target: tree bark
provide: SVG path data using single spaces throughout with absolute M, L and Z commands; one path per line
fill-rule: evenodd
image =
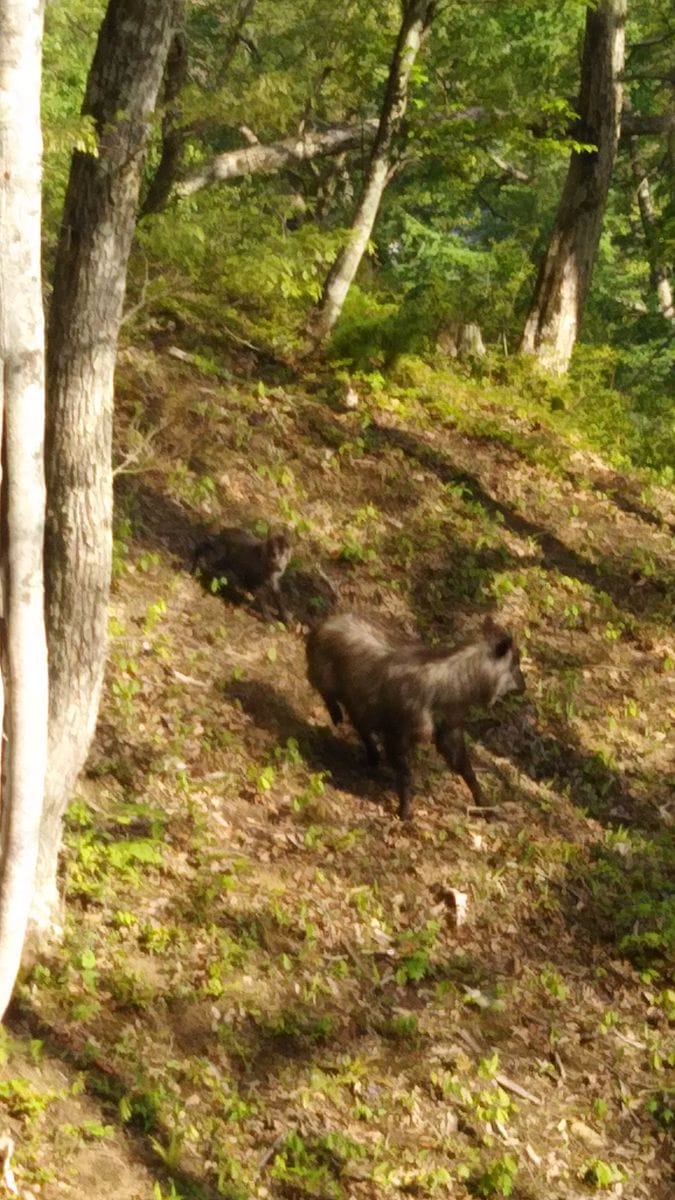
M 648 175 L 641 165 L 637 138 L 633 137 L 629 141 L 629 152 L 632 172 L 637 188 L 637 200 L 643 229 L 652 285 L 656 293 L 660 310 L 664 318 L 671 323 L 675 323 L 675 311 L 672 288 L 667 267 L 661 254 L 657 218 L 654 208 Z
M 187 40 L 183 31 L 178 31 L 175 36 L 168 57 L 164 85 L 164 97 L 165 113 L 162 124 L 162 150 L 158 166 L 141 209 L 140 217 L 161 211 L 167 205 L 182 168 L 186 142 L 193 131 L 190 126 L 181 125 L 181 110 L 179 96 L 187 80 L 188 70 L 188 49 Z M 236 53 L 242 42 L 245 27 L 253 13 L 257 0 L 239 0 L 232 24 L 218 68 L 216 87 L 222 87 Z
M 47 376 L 47 477 L 48 503 L 45 554 L 50 681 L 48 770 L 32 919 L 38 931 L 57 933 L 59 914 L 57 867 L 64 809 L 86 757 L 95 727 L 104 670 L 112 540 L 112 481 L 111 454 L 113 379 L 129 252 L 134 231 L 144 154 L 178 9 L 171 0 L 110 0 L 87 81 L 83 110 L 94 118 L 98 139 L 98 156 L 76 151 L 73 156 L 56 259 L 48 333 Z
M 159 211 L 166 205 L 181 167 L 186 136 L 186 131 L 180 127 L 181 112 L 178 98 L 186 82 L 188 65 L 187 41 L 183 30 L 177 30 L 173 37 L 166 64 L 163 92 L 164 115 L 162 121 L 162 147 L 159 162 L 141 209 L 141 217 Z
M 338 125 L 324 131 L 307 131 L 266 145 L 258 143 L 217 155 L 198 170 L 177 184 L 175 193 L 178 198 L 188 197 L 209 186 L 249 175 L 274 173 L 289 165 L 296 165 L 321 156 L 336 155 L 372 139 L 378 127 L 378 121 L 367 121 L 354 125 Z
M 405 0 L 402 20 L 391 64 L 377 132 L 368 165 L 363 190 L 352 224 L 347 244 L 338 256 L 327 277 L 321 298 L 308 323 L 310 342 L 315 345 L 325 339 L 337 321 L 371 235 L 384 191 L 389 180 L 395 142 L 401 128 L 407 105 L 410 74 L 424 37 L 433 19 L 436 0 Z
M 2 805 L 0 825 L 0 1020 L 4 1015 L 18 971 L 28 920 L 37 859 L 47 754 L 47 653 L 44 618 L 43 554 L 45 507 L 44 456 L 45 397 L 44 330 L 41 278 L 41 190 L 42 146 L 40 123 L 41 58 L 43 19 L 43 0 L 0 0 L 0 248 L 0 351 L 2 378 L 0 425 L 3 441 L 0 651 L 2 656 Z
M 573 151 L 550 242 L 539 271 L 532 303 L 521 341 L 521 351 L 535 355 L 541 366 L 553 373 L 562 374 L 566 372 L 577 337 L 591 280 L 619 138 L 622 101 L 621 74 L 624 62 L 626 0 L 599 0 L 597 7 L 587 9 L 579 104 L 579 123 L 574 133 L 577 141 L 595 146 L 594 151 Z

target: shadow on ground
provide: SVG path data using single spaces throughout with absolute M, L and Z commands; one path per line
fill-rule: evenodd
M 132 515 L 136 543 L 167 551 L 173 555 L 184 570 L 190 571 L 195 547 L 213 532 L 213 527 L 196 518 L 179 503 L 136 479 L 123 477 L 118 481 L 117 498 L 121 506 Z M 339 595 L 339 580 L 333 581 L 321 564 L 311 569 L 292 562 L 283 579 L 281 585 L 289 622 L 307 624 L 336 607 Z M 278 619 L 274 597 L 263 587 L 254 598 L 243 589 L 232 587 L 218 591 L 224 603 L 246 608 L 267 619 Z M 223 523 L 252 527 L 255 519 L 249 508 L 240 504 L 231 506 L 223 517 Z M 200 574 L 196 576 L 205 594 L 214 595 L 214 582 L 208 575 Z M 335 575 L 335 566 L 331 563 L 331 570 Z
M 338 791 L 386 807 L 386 792 L 394 781 L 384 763 L 375 772 L 368 770 L 363 749 L 346 722 L 337 733 L 332 733 L 326 713 L 326 725 L 314 726 L 297 712 L 284 695 L 266 681 L 248 679 L 231 681 L 225 686 L 224 693 L 227 699 L 238 702 L 258 728 L 264 728 L 282 745 L 294 738 L 307 766 L 314 772 L 329 772 L 332 786 Z
M 98 1055 L 84 1039 L 64 1029 L 59 1030 L 41 1017 L 27 1004 L 14 1000 L 4 1021 L 15 1037 L 37 1039 L 49 1054 L 60 1059 L 67 1067 L 79 1073 L 86 1094 L 100 1105 L 107 1121 L 116 1126 L 122 1134 L 130 1157 L 147 1169 L 164 1185 L 171 1189 L 167 1194 L 178 1194 L 192 1197 L 196 1200 L 218 1200 L 223 1197 L 220 1188 L 207 1184 L 199 1174 L 178 1166 L 167 1166 L 167 1157 L 162 1151 L 162 1145 L 170 1148 L 175 1130 L 163 1124 L 151 1112 L 143 1113 L 139 1104 L 138 1115 L 125 1122 L 120 1119 L 120 1103 L 124 1100 L 133 1104 L 133 1084 L 125 1082 L 106 1060 L 105 1049 Z
M 461 484 L 473 501 L 481 504 L 491 515 L 500 517 L 506 528 L 522 537 L 533 538 L 541 548 L 544 563 L 549 569 L 558 571 L 609 595 L 617 607 L 644 618 L 650 616 L 667 619 L 673 608 L 666 593 L 675 583 L 670 577 L 656 577 L 634 582 L 623 568 L 608 564 L 598 565 L 567 545 L 545 527 L 530 520 L 488 493 L 476 476 L 453 463 L 450 457 L 427 445 L 422 439 L 405 430 L 388 428 L 374 423 L 368 433 L 375 452 L 391 448 L 401 450 L 408 460 L 432 471 L 443 484 Z

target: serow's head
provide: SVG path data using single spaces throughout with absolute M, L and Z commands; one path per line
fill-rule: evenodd
M 483 631 L 489 658 L 493 687 L 490 704 L 494 704 L 499 698 L 513 691 L 519 694 L 525 693 L 526 685 L 520 663 L 520 653 L 512 636 L 505 629 L 493 622 L 491 618 L 487 618 L 483 627 Z

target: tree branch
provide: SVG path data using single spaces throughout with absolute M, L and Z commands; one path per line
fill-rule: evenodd
M 369 118 L 357 124 L 340 124 L 321 131 L 307 131 L 267 144 L 254 143 L 248 146 L 216 155 L 195 172 L 176 184 L 174 188 L 174 196 L 184 199 L 207 187 L 255 174 L 272 174 L 290 165 L 308 162 L 316 158 L 340 154 L 357 146 L 370 145 L 374 139 L 378 125 L 377 118 Z M 661 136 L 675 129 L 675 112 L 652 116 L 623 112 L 621 136 Z M 443 121 L 462 122 L 476 122 L 494 116 L 505 117 L 507 113 L 494 113 L 490 110 L 479 106 L 472 106 L 443 117 Z M 528 175 L 493 154 L 493 161 L 519 181 L 528 182 Z
M 358 145 L 363 141 L 371 142 L 377 129 L 378 122 L 374 119 L 355 125 L 340 125 L 321 132 L 315 131 L 306 132 L 299 136 L 292 136 L 267 145 L 256 144 L 217 155 L 196 172 L 176 185 L 175 194 L 182 198 L 192 195 L 208 186 L 248 175 L 274 173 L 291 164 L 308 161 L 316 157 L 336 154 Z
M 675 38 L 675 29 L 669 29 L 638 42 L 634 42 L 629 49 L 629 54 L 642 49 L 650 48 L 656 45 L 660 45 Z
M 488 151 L 488 156 L 495 164 L 506 176 L 514 179 L 515 181 L 523 183 L 530 183 L 532 179 L 530 175 L 513 164 L 502 158 L 499 154 Z
M 654 116 L 642 116 L 624 111 L 622 117 L 621 136 L 626 137 L 646 135 L 651 136 L 660 136 L 675 130 L 675 112 L 667 113 Z

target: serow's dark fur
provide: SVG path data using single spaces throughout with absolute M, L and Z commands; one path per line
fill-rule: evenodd
M 411 818 L 412 781 L 409 760 L 414 745 L 432 740 L 447 764 L 464 779 L 477 806 L 484 804 L 483 795 L 469 759 L 463 729 L 467 711 L 473 706 L 489 706 L 508 692 L 526 690 L 519 654 L 510 634 L 487 618 L 478 640 L 454 650 L 400 640 L 376 624 L 349 612 L 330 616 L 312 629 L 307 640 L 307 676 L 312 686 L 321 694 L 334 725 L 339 725 L 345 711 L 364 744 L 369 764 L 376 767 L 380 756 L 375 738 L 380 738 L 387 759 L 395 774 L 401 819 Z
M 235 527 L 227 527 L 198 544 L 192 554 L 191 569 L 194 573 L 198 569 L 212 579 L 225 579 L 229 588 L 242 589 L 256 593 L 268 586 L 274 595 L 278 612 L 282 621 L 287 621 L 287 612 L 281 592 L 280 583 L 291 557 L 291 544 L 287 532 L 278 532 L 262 538 L 247 530 Z M 263 593 L 262 605 L 264 616 L 269 615 Z

